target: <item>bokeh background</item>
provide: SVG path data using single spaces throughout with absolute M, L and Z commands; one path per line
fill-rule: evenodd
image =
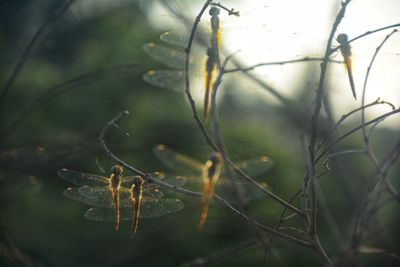
M 264 253 L 252 229 L 232 212 L 213 202 L 203 232 L 195 231 L 200 200 L 168 192 L 172 196 L 182 199 L 185 203 L 185 210 L 159 218 L 141 220 L 136 238 L 129 239 L 130 222 L 123 223 L 117 233 L 112 224 L 88 221 L 82 216 L 88 207 L 63 197 L 62 191 L 72 185 L 55 175 L 58 169 L 65 168 L 100 174 L 99 164 L 108 172 L 113 163 L 108 159 L 97 142 L 98 136 L 105 123 L 123 110 L 129 110 L 130 114 L 121 125 L 129 134 L 113 129 L 107 140 L 114 152 L 128 163 L 145 172 L 160 171 L 170 172 L 152 155 L 152 147 L 161 143 L 201 161 L 205 161 L 211 152 L 194 121 L 184 93 L 151 86 L 143 81 L 142 75 L 150 69 L 166 67 L 143 52 L 142 45 L 148 42 L 160 42 L 159 37 L 166 27 L 179 27 L 179 19 L 176 25 L 156 21 L 176 20 L 176 16 L 160 8 L 158 1 L 98 1 L 76 0 L 67 11 L 47 27 L 34 44 L 1 109 L 0 122 L 2 136 L 0 143 L 0 266 L 176 266 L 216 253 L 237 248 L 237 252 L 213 262 L 213 266 L 260 266 L 264 259 Z M 290 99 L 292 106 L 288 108 L 243 75 L 235 74 L 225 80 L 218 101 L 222 129 L 226 144 L 234 162 L 266 154 L 275 162 L 272 169 L 256 178 L 286 200 L 301 187 L 306 160 L 301 138 L 307 126 L 318 81 L 319 63 L 306 63 L 293 77 L 283 71 L 295 72 L 291 66 L 274 68 L 269 74 L 258 73 L 263 79 Z M 336 255 L 344 247 L 352 230 L 353 216 L 361 204 L 360 197 L 375 170 L 363 154 L 337 156 L 330 164 L 331 171 L 320 179 L 328 209 L 337 224 L 332 225 L 324 212 L 319 212 L 318 225 L 321 243 L 329 255 Z M 0 4 L 0 82 L 2 89 L 22 52 L 49 14 L 66 2 L 53 0 L 33 1 L 3 0 Z M 391 255 L 399 252 L 399 202 L 389 202 L 374 220 L 374 230 L 386 228 L 368 240 L 368 245 L 385 249 L 385 253 L 359 254 L 353 266 L 399 266 L 398 257 Z M 232 27 L 231 36 L 242 36 L 247 32 L 271 32 L 271 26 L 249 19 L 264 10 L 274 14 L 280 10 L 274 1 L 259 3 L 255 6 L 243 7 L 243 1 L 226 1 L 228 6 L 246 10 L 240 19 L 244 24 Z M 267 266 L 319 266 L 319 259 L 310 250 L 274 239 L 274 253 L 280 256 Z M 399 135 L 398 118 L 392 118 L 378 127 L 373 136 L 373 148 L 381 159 L 391 148 Z M 345 74 L 340 65 L 337 70 L 332 70 L 331 75 L 344 81 L 336 84 L 331 81 L 333 114 L 336 119 L 354 107 L 335 103 L 352 101 Z M 282 208 L 267 197 L 250 202 L 251 211 L 259 222 L 272 226 L 276 224 Z M 399 90 L 394 94 L 391 86 L 398 88 L 398 77 L 378 72 L 380 80 L 397 80 L 397 85 L 383 84 L 378 90 L 398 107 Z M 338 145 L 336 151 L 362 148 L 361 133 L 356 133 Z M 397 60 L 392 69 L 399 70 L 398 36 L 385 53 L 384 59 Z M 360 117 L 356 114 L 334 135 L 343 133 L 360 123 Z M 399 189 L 399 163 L 389 172 L 394 184 Z M 305 37 L 297 28 L 293 34 L 287 26 L 294 45 Z M 249 53 L 251 46 L 243 48 L 243 62 L 251 64 L 252 57 Z M 331 22 L 337 10 L 337 5 L 331 4 L 328 14 Z M 371 112 L 370 117 L 389 110 L 389 106 Z M 299 52 L 301 56 L 320 54 L 316 47 L 311 54 L 304 50 Z M 198 10 L 198 2 L 182 1 L 188 7 L 196 3 L 192 10 Z M 297 51 L 289 51 L 284 60 L 296 56 Z M 259 56 L 259 61 L 278 60 L 267 56 Z M 322 122 L 323 131 L 329 129 L 329 122 Z M 309 9 L 315 13 L 313 2 L 308 1 Z M 270 42 L 260 39 L 266 48 Z M 370 25 L 372 29 L 387 25 Z M 383 195 L 381 202 L 387 200 L 389 195 Z M 288 90 L 281 78 L 286 77 Z M 235 45 L 226 51 L 237 51 Z M 298 220 L 292 225 L 303 226 Z M 316 41 L 308 35 L 307 40 Z M 363 77 L 355 79 L 362 83 Z

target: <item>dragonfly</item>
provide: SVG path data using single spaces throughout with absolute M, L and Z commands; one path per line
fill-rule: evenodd
M 177 173 L 185 174 L 188 183 L 192 182 L 192 184 L 197 185 L 200 181 L 203 185 L 203 195 L 199 223 L 197 228 L 202 229 L 208 209 L 208 202 L 215 188 L 215 190 L 226 198 L 234 203 L 235 199 L 229 199 L 232 195 L 231 181 L 224 179 L 217 179 L 220 177 L 225 178 L 226 176 L 222 169 L 223 167 L 222 160 L 219 154 L 214 154 L 204 164 L 198 161 L 171 149 L 162 144 L 160 144 L 154 147 L 153 151 L 158 160 L 168 169 Z M 246 173 L 252 177 L 256 177 L 270 169 L 273 165 L 273 161 L 267 156 L 253 158 L 239 163 L 236 165 Z M 237 181 L 237 183 L 243 190 L 247 199 L 254 199 L 263 196 L 261 192 L 245 183 Z M 265 182 L 260 184 L 266 186 Z
M 93 174 L 89 174 L 67 169 L 59 170 L 57 173 L 60 177 L 74 184 L 83 187 L 71 188 L 64 191 L 64 195 L 70 199 L 79 201 L 91 205 L 95 206 L 96 200 L 88 200 L 79 196 L 80 189 L 83 192 L 92 188 L 100 188 L 109 194 L 109 200 L 108 205 L 112 205 L 114 212 L 114 226 L 117 231 L 119 227 L 121 198 L 121 194 L 126 188 L 130 188 L 133 184 L 135 176 L 122 176 L 123 166 L 117 165 L 112 167 L 110 178 Z M 159 198 L 163 196 L 163 193 L 159 190 L 159 186 L 155 184 L 149 184 L 146 188 L 146 192 L 154 198 Z M 182 185 L 185 181 L 184 177 L 177 176 L 176 177 L 165 180 L 171 184 Z M 161 173 L 156 173 L 160 179 L 163 174 Z
M 340 50 L 345 62 L 345 67 L 346 67 L 352 93 L 355 99 L 356 99 L 356 94 L 353 76 L 352 73 L 352 56 L 351 47 L 349 43 L 348 42 L 348 35 L 343 33 L 338 35 L 336 39 L 337 41 L 340 45 Z
M 211 31 L 207 31 L 210 36 L 209 41 L 210 39 L 206 54 L 207 56 L 205 60 L 201 59 L 192 59 L 191 62 L 195 62 L 195 64 L 191 65 L 191 70 L 196 69 L 192 73 L 196 76 L 204 77 L 204 98 L 203 117 L 204 121 L 207 121 L 210 110 L 210 105 L 211 91 L 218 71 L 219 61 L 219 47 L 221 42 L 220 25 L 219 15 L 220 9 L 214 6 L 209 9 L 210 19 Z M 164 63 L 168 66 L 176 69 L 173 70 L 152 70 L 144 74 L 143 79 L 149 83 L 160 87 L 176 89 L 177 90 L 183 91 L 184 85 L 184 71 L 185 55 L 182 51 L 151 43 L 144 45 L 143 49 L 152 57 Z M 188 38 L 183 35 L 172 32 L 166 32 L 159 37 L 166 42 L 185 47 L 187 44 Z M 203 68 L 202 74 L 198 74 L 200 68 Z M 199 37 L 207 47 L 207 45 L 203 38 Z M 200 60 L 205 63 L 199 64 Z
M 208 212 L 209 200 L 213 193 L 214 187 L 219 179 L 222 167 L 222 155 L 218 152 L 216 152 L 211 155 L 210 159 L 206 162 L 203 168 L 203 172 L 202 176 L 203 180 L 203 189 L 202 202 L 200 212 L 200 216 L 198 225 L 198 229 L 202 229 L 204 225 Z
M 152 43 L 148 43 L 143 46 L 145 52 L 155 59 L 165 64 L 173 69 L 155 70 L 151 70 L 143 75 L 143 79 L 147 82 L 153 85 L 164 88 L 171 89 L 178 91 L 183 92 L 184 88 L 184 80 L 185 78 L 183 69 L 185 60 L 185 56 L 184 52 L 158 44 Z M 217 72 L 217 60 L 214 49 L 208 47 L 207 52 L 207 57 L 206 59 L 196 56 L 192 57 L 190 61 L 192 63 L 189 78 L 192 82 L 199 78 L 203 78 L 205 91 L 204 96 L 204 100 L 203 117 L 206 122 L 207 120 L 210 109 L 211 88 L 213 87 L 214 82 Z M 203 66 L 198 62 L 204 62 Z M 202 67 L 204 71 L 200 71 Z
M 119 218 L 121 221 L 132 220 L 131 237 L 133 239 L 137 231 L 139 218 L 153 218 L 163 216 L 170 213 L 179 211 L 184 208 L 184 203 L 180 199 L 166 198 L 162 198 L 163 193 L 157 189 L 157 185 L 145 182 L 140 176 L 135 176 L 131 181 L 132 187 L 128 188 L 121 186 L 119 190 L 119 197 L 120 213 Z M 81 187 L 69 188 L 64 191 L 64 195 L 71 199 L 94 207 L 85 212 L 85 218 L 96 221 L 115 221 L 115 211 L 113 205 L 113 197 L 111 191 L 104 187 L 98 187 L 85 186 Z M 176 178 L 173 183 L 173 179 L 165 180 L 171 184 L 182 185 L 182 180 Z
M 58 175 L 68 181 L 74 184 L 82 186 L 101 186 L 110 193 L 112 201 L 111 202 L 114 208 L 115 222 L 114 226 L 117 231 L 119 227 L 120 218 L 119 207 L 120 194 L 119 193 L 122 181 L 123 176 L 122 175 L 123 171 L 123 167 L 120 165 L 116 165 L 111 168 L 111 174 L 109 178 L 98 176 L 93 174 L 89 174 L 81 173 L 76 171 L 64 169 L 58 171 Z M 130 178 L 129 180 L 125 180 L 125 182 L 133 182 Z
M 209 13 L 211 17 L 210 22 L 212 34 L 210 40 L 210 46 L 207 50 L 207 59 L 205 65 L 205 93 L 204 100 L 203 117 L 204 121 L 207 121 L 210 110 L 211 93 L 211 89 L 213 86 L 217 71 L 220 64 L 219 56 L 220 36 L 220 22 L 219 17 L 220 9 L 214 6 L 210 8 Z

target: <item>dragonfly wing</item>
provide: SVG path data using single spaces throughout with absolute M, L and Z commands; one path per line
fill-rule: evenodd
M 261 156 L 244 161 L 238 163 L 237 165 L 240 169 L 251 177 L 256 177 L 264 173 L 270 169 L 271 169 L 274 163 L 273 162 L 269 157 L 265 156 Z
M 169 213 L 177 212 L 178 211 L 184 208 L 184 204 L 181 200 L 177 199 L 167 198 L 156 199 L 148 198 L 143 198 L 141 207 L 140 212 L 140 218 L 150 218 L 163 216 Z
M 114 223 L 115 218 L 114 209 L 110 207 L 94 207 L 85 212 L 84 217 L 87 219 L 97 221 L 113 221 Z M 120 221 L 124 221 L 132 219 L 133 215 L 132 210 L 134 209 L 128 208 L 120 208 Z
M 240 204 L 238 203 L 237 202 L 237 194 L 234 187 L 233 186 L 230 182 L 225 180 L 223 184 L 218 184 L 215 186 L 216 190 L 216 193 L 222 196 L 231 203 L 236 204 Z M 253 185 L 249 184 L 250 183 L 240 181 L 236 185 L 240 187 L 241 192 L 243 193 L 246 200 L 249 201 L 253 200 L 260 199 L 266 195 L 260 190 Z M 267 183 L 260 183 L 263 187 L 267 187 Z
M 109 183 L 109 179 L 105 177 L 92 174 L 88 174 L 66 169 L 62 169 L 57 171 L 58 176 L 76 185 L 83 186 L 107 186 Z
M 193 175 L 201 175 L 203 170 L 203 164 L 199 163 L 199 162 L 184 155 L 174 151 L 168 148 L 164 145 L 160 144 L 155 147 L 153 151 L 158 160 L 166 167 L 172 171 L 180 172 Z
M 170 199 L 166 198 L 164 199 L 151 199 L 143 200 L 140 210 L 140 218 L 151 218 L 158 217 L 174 212 L 181 210 L 184 206 L 183 202 L 177 199 Z M 114 210 L 110 207 L 96 207 L 88 210 L 85 214 L 85 218 L 92 220 L 99 221 L 114 221 Z M 133 209 L 130 207 L 124 207 L 120 209 L 120 220 L 122 221 L 131 220 L 133 217 Z
M 187 46 L 190 37 L 190 33 L 186 32 L 188 31 L 183 31 L 175 30 L 173 31 L 169 31 L 164 33 L 160 35 L 160 39 L 165 42 L 169 44 L 171 44 L 180 48 L 183 49 Z M 196 35 L 194 37 L 194 41 L 199 43 L 202 45 L 208 45 L 209 43 L 209 36 L 211 33 L 209 29 L 201 28 L 196 31 Z
M 91 199 L 84 196 L 79 193 L 79 187 L 74 187 L 76 188 L 67 188 L 67 189 L 63 191 L 63 195 L 72 200 L 80 202 L 90 206 L 96 206 L 94 205 L 98 202 L 95 200 Z
M 132 188 L 131 187 L 134 183 L 133 184 L 134 180 L 134 178 L 137 176 L 122 176 L 121 179 L 121 186 L 128 188 Z
M 161 40 L 165 42 L 179 47 L 184 48 L 187 46 L 189 40 L 189 36 L 187 32 L 179 31 L 170 31 L 163 33 L 160 37 Z
M 184 69 L 185 55 L 183 51 L 176 50 L 165 46 L 153 43 L 148 43 L 143 46 L 143 50 L 150 56 L 155 59 L 165 64 L 170 67 L 180 69 Z
M 176 176 L 174 177 L 168 177 L 164 179 L 165 182 L 172 185 L 181 187 L 182 186 L 186 183 L 187 179 L 185 177 L 181 176 Z
M 159 185 L 151 183 L 147 183 L 147 184 L 143 186 L 143 197 L 160 198 L 163 196 L 163 192 L 159 190 Z
M 183 71 L 179 70 L 150 70 L 143 75 L 143 79 L 148 83 L 156 86 L 181 92 L 183 92 L 184 86 L 184 75 Z
M 93 206 L 104 207 L 113 207 L 112 191 L 110 187 L 80 187 L 78 190 L 79 194 L 85 198 L 86 198 L 86 202 Z M 119 192 L 120 206 L 130 206 L 130 190 L 126 189 L 127 188 L 120 187 Z

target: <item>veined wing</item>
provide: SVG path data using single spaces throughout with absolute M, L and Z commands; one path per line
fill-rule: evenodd
M 151 70 L 147 72 L 143 75 L 143 80 L 150 84 L 163 88 L 170 89 L 180 92 L 183 92 L 184 88 L 184 74 L 182 70 L 177 70 L 168 69 L 164 70 Z
M 89 187 L 83 186 L 85 187 L 80 187 L 68 188 L 63 191 L 64 196 L 72 200 L 80 202 L 90 206 L 111 207 L 114 205 L 112 197 L 112 189 L 109 187 Z M 128 189 L 120 187 L 119 194 L 120 199 L 119 206 L 130 206 L 130 192 Z
M 83 173 L 77 171 L 65 169 L 62 169 L 57 171 L 58 176 L 76 185 L 81 186 L 108 186 L 109 184 L 109 179 L 105 177 L 93 174 L 89 174 Z
M 183 91 L 184 85 L 184 71 L 183 71 L 185 59 L 185 55 L 182 51 L 173 49 L 165 46 L 153 43 L 148 43 L 143 46 L 144 51 L 151 57 L 165 64 L 174 69 L 160 70 L 151 70 L 143 75 L 143 79 L 147 82 L 153 85 L 161 87 L 175 90 L 179 91 Z M 204 66 L 205 62 L 205 50 L 204 53 L 204 60 L 200 57 L 195 57 L 191 56 L 189 63 L 190 63 L 190 78 L 193 79 L 201 78 L 204 74 L 201 70 Z
M 237 163 L 237 167 L 251 177 L 256 177 L 264 173 L 270 169 L 271 169 L 274 163 L 273 162 L 268 156 L 260 156 L 262 157 L 257 157 L 243 161 Z
M 169 31 L 162 34 L 161 33 L 160 39 L 165 42 L 176 46 L 184 48 L 187 46 L 189 39 L 189 35 L 187 32 L 183 31 Z
M 190 174 L 192 176 L 197 176 L 202 174 L 203 168 L 204 165 L 197 161 L 189 157 L 179 153 L 160 144 L 155 147 L 153 151 L 159 161 L 166 167 L 172 171 L 178 172 L 182 172 L 186 174 Z M 240 162 L 237 165 L 240 169 L 251 177 L 255 177 L 269 170 L 273 165 L 273 161 L 269 157 L 265 156 L 260 156 L 262 157 L 257 157 Z
M 151 42 L 143 45 L 143 49 L 148 55 L 172 68 L 183 69 L 185 60 L 185 55 L 183 51 L 176 50 L 162 45 L 156 44 Z
M 166 167 L 170 170 L 180 173 L 181 172 L 185 174 L 189 174 L 193 176 L 201 175 L 203 170 L 203 164 L 197 161 L 166 147 L 165 145 L 160 144 L 154 147 L 153 151 L 159 161 Z
M 176 212 L 184 208 L 184 203 L 178 199 L 166 198 L 154 199 L 156 198 L 142 198 L 142 204 L 140 210 L 140 214 L 139 218 L 151 218 L 163 216 L 170 213 Z M 85 218 L 92 220 L 99 221 L 114 221 L 114 210 L 110 207 L 96 207 L 88 210 L 85 214 Z M 131 220 L 133 217 L 133 209 L 129 207 L 120 208 L 120 220 Z
M 91 206 L 95 206 L 106 207 L 113 206 L 112 189 L 109 187 L 96 187 L 84 186 L 82 187 L 69 188 L 63 191 L 63 194 L 67 197 L 71 199 Z M 143 198 L 148 197 L 157 199 L 163 197 L 163 192 L 159 190 L 159 186 L 155 184 L 148 184 L 143 187 Z M 131 193 L 130 189 L 121 186 L 119 189 L 120 206 L 122 207 L 131 205 L 130 199 Z
M 186 182 L 187 180 L 185 177 L 177 175 L 172 175 L 168 174 L 168 175 L 163 172 L 157 172 L 153 173 L 153 176 L 171 185 L 179 186 L 183 186 Z M 148 183 L 145 187 L 146 188 L 151 186 L 152 185 L 159 187 L 159 185 L 153 184 Z

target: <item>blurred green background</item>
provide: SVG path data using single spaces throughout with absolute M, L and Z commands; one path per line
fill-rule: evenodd
M 20 73 L 12 86 L 0 118 L 3 133 L 0 158 L 0 199 L 1 203 L 0 266 L 176 266 L 227 248 L 244 247 L 237 253 L 214 263 L 213 266 L 260 266 L 265 255 L 249 225 L 225 208 L 213 202 L 203 232 L 196 231 L 199 206 L 199 199 L 168 193 L 185 201 L 185 210 L 159 218 L 141 220 L 135 240 L 129 238 L 130 222 L 123 222 L 119 231 L 115 231 L 112 224 L 88 221 L 82 217 L 88 207 L 65 198 L 61 192 L 72 185 L 56 176 L 56 171 L 65 167 L 85 172 L 100 173 L 96 165 L 96 158 L 107 172 L 113 164 L 105 155 L 96 140 L 104 124 L 121 111 L 129 110 L 130 114 L 120 126 L 130 133 L 130 138 L 114 128 L 107 140 L 114 152 L 128 163 L 145 172 L 167 171 L 155 158 L 151 151 L 154 146 L 161 143 L 203 162 L 211 152 L 194 121 L 184 94 L 150 86 L 141 79 L 147 69 L 163 67 L 141 50 L 144 43 L 158 40 L 159 33 L 148 25 L 146 15 L 136 1 L 121 1 L 117 4 L 91 1 L 86 3 L 76 3 L 45 30 L 34 46 Z M 300 187 L 306 162 L 299 135 L 307 124 L 307 116 L 299 124 L 281 105 L 271 104 L 256 95 L 249 96 L 244 102 L 240 89 L 232 81 L 224 88 L 230 88 L 221 95 L 219 108 L 224 137 L 233 160 L 238 161 L 256 156 L 267 155 L 274 160 L 274 168 L 256 179 L 268 183 L 269 187 L 285 199 L 289 199 Z M 321 186 L 342 238 L 339 242 L 324 215 L 320 211 L 318 228 L 322 244 L 330 256 L 338 253 L 352 229 L 352 216 L 360 204 L 359 197 L 373 170 L 362 155 L 341 157 L 332 162 L 330 173 L 321 179 Z M 5 0 L 0 3 L 0 39 L 1 57 L 0 85 L 4 86 L 17 59 L 47 15 L 60 6 L 63 1 L 19 1 Z M 274 250 L 280 260 L 269 261 L 268 266 L 299 266 L 319 266 L 319 260 L 310 250 L 275 239 Z M 258 221 L 271 226 L 276 224 L 282 208 L 269 199 L 265 198 L 251 202 L 251 210 Z M 388 252 L 399 253 L 398 227 L 396 222 L 370 241 L 371 246 L 387 248 Z M 10 124 L 25 105 L 47 90 L 72 79 L 76 79 L 63 87 L 65 91 L 36 102 L 37 108 L 27 113 L 14 125 Z M 399 261 L 390 256 L 370 254 L 357 257 L 354 266 L 398 266 Z M 305 111 L 312 103 L 309 77 L 316 77 L 315 73 L 304 71 L 304 81 L 299 81 L 298 108 Z M 386 128 L 376 132 L 374 145 L 382 155 L 389 150 L 398 131 Z M 399 206 L 392 203 L 385 208 L 375 223 L 377 228 L 399 216 Z M 355 135 L 337 148 L 342 149 L 361 146 L 360 135 Z M 398 178 L 399 170 L 398 163 L 389 176 Z M 293 225 L 303 227 L 300 221 L 294 220 Z M 92 72 L 105 67 L 99 72 Z

